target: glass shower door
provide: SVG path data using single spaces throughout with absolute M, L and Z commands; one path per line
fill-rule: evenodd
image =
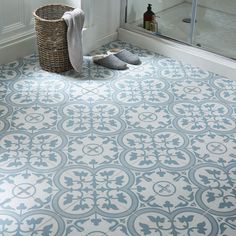
M 197 9 L 195 30 L 193 32 L 193 39 L 192 44 L 207 50 L 232 58 L 236 59 L 236 0 L 198 0 L 198 4 Z
M 129 0 L 127 1 L 126 22 L 129 27 L 138 30 L 142 32 L 150 33 L 159 35 L 177 40 L 186 43 L 191 44 L 193 40 L 193 34 L 195 22 L 191 20 L 196 14 L 196 10 L 197 0 L 186 0 L 188 1 L 180 0 Z M 152 4 L 152 11 L 158 16 L 157 20 L 158 24 L 158 29 L 156 33 L 149 32 L 143 28 L 143 15 L 146 10 L 149 3 Z
M 155 0 L 122 0 L 125 4 L 126 8 L 125 21 L 125 28 L 138 32 L 166 37 L 172 39 L 219 54 L 223 55 L 230 58 L 236 59 L 236 0 Z M 143 26 L 143 14 L 147 9 L 148 3 L 152 4 L 152 11 L 160 18 L 157 18 L 158 24 L 158 31 L 154 33 L 144 29 Z

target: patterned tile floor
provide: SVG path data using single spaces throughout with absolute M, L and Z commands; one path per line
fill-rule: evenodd
M 139 55 L 143 62 L 142 66 L 132 66 L 126 71 L 114 71 L 94 65 L 89 57 L 85 58 L 83 75 L 79 77 L 76 73 L 70 72 L 61 75 L 44 72 L 39 68 L 37 57 L 33 55 L 16 62 L 0 66 L 0 230 L 0 235 L 7 236 L 49 235 L 92 236 L 116 236 L 135 235 L 159 236 L 236 235 L 236 81 L 232 81 L 202 70 L 133 46 L 122 42 L 117 41 L 100 48 L 103 52 L 112 47 L 123 47 Z

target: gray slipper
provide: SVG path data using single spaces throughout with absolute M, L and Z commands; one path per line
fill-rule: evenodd
M 136 65 L 140 65 L 141 63 L 141 61 L 138 56 L 126 50 L 127 49 L 121 49 L 115 48 L 113 49 L 112 49 L 107 52 L 108 54 L 112 54 L 121 60 L 129 64 Z
M 108 55 L 97 55 L 93 57 L 93 62 L 97 64 L 105 67 L 111 69 L 120 70 L 124 70 L 128 69 L 127 64 L 122 61 L 118 58 L 112 54 Z

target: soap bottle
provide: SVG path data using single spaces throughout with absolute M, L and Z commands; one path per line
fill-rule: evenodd
M 153 16 L 155 16 L 154 12 L 152 12 L 152 5 L 150 4 L 148 4 L 147 11 L 144 13 L 143 18 L 143 28 L 147 30 L 151 30 L 151 24 L 153 20 Z

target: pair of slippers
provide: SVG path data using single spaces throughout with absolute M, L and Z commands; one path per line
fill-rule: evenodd
M 139 65 L 142 63 L 141 62 L 138 56 L 134 54 L 133 54 L 125 49 L 111 49 L 111 50 L 107 52 L 107 54 L 93 56 L 93 62 L 99 65 L 106 67 L 110 69 L 120 70 L 124 70 L 128 69 L 127 63 L 130 64 L 135 65 Z

